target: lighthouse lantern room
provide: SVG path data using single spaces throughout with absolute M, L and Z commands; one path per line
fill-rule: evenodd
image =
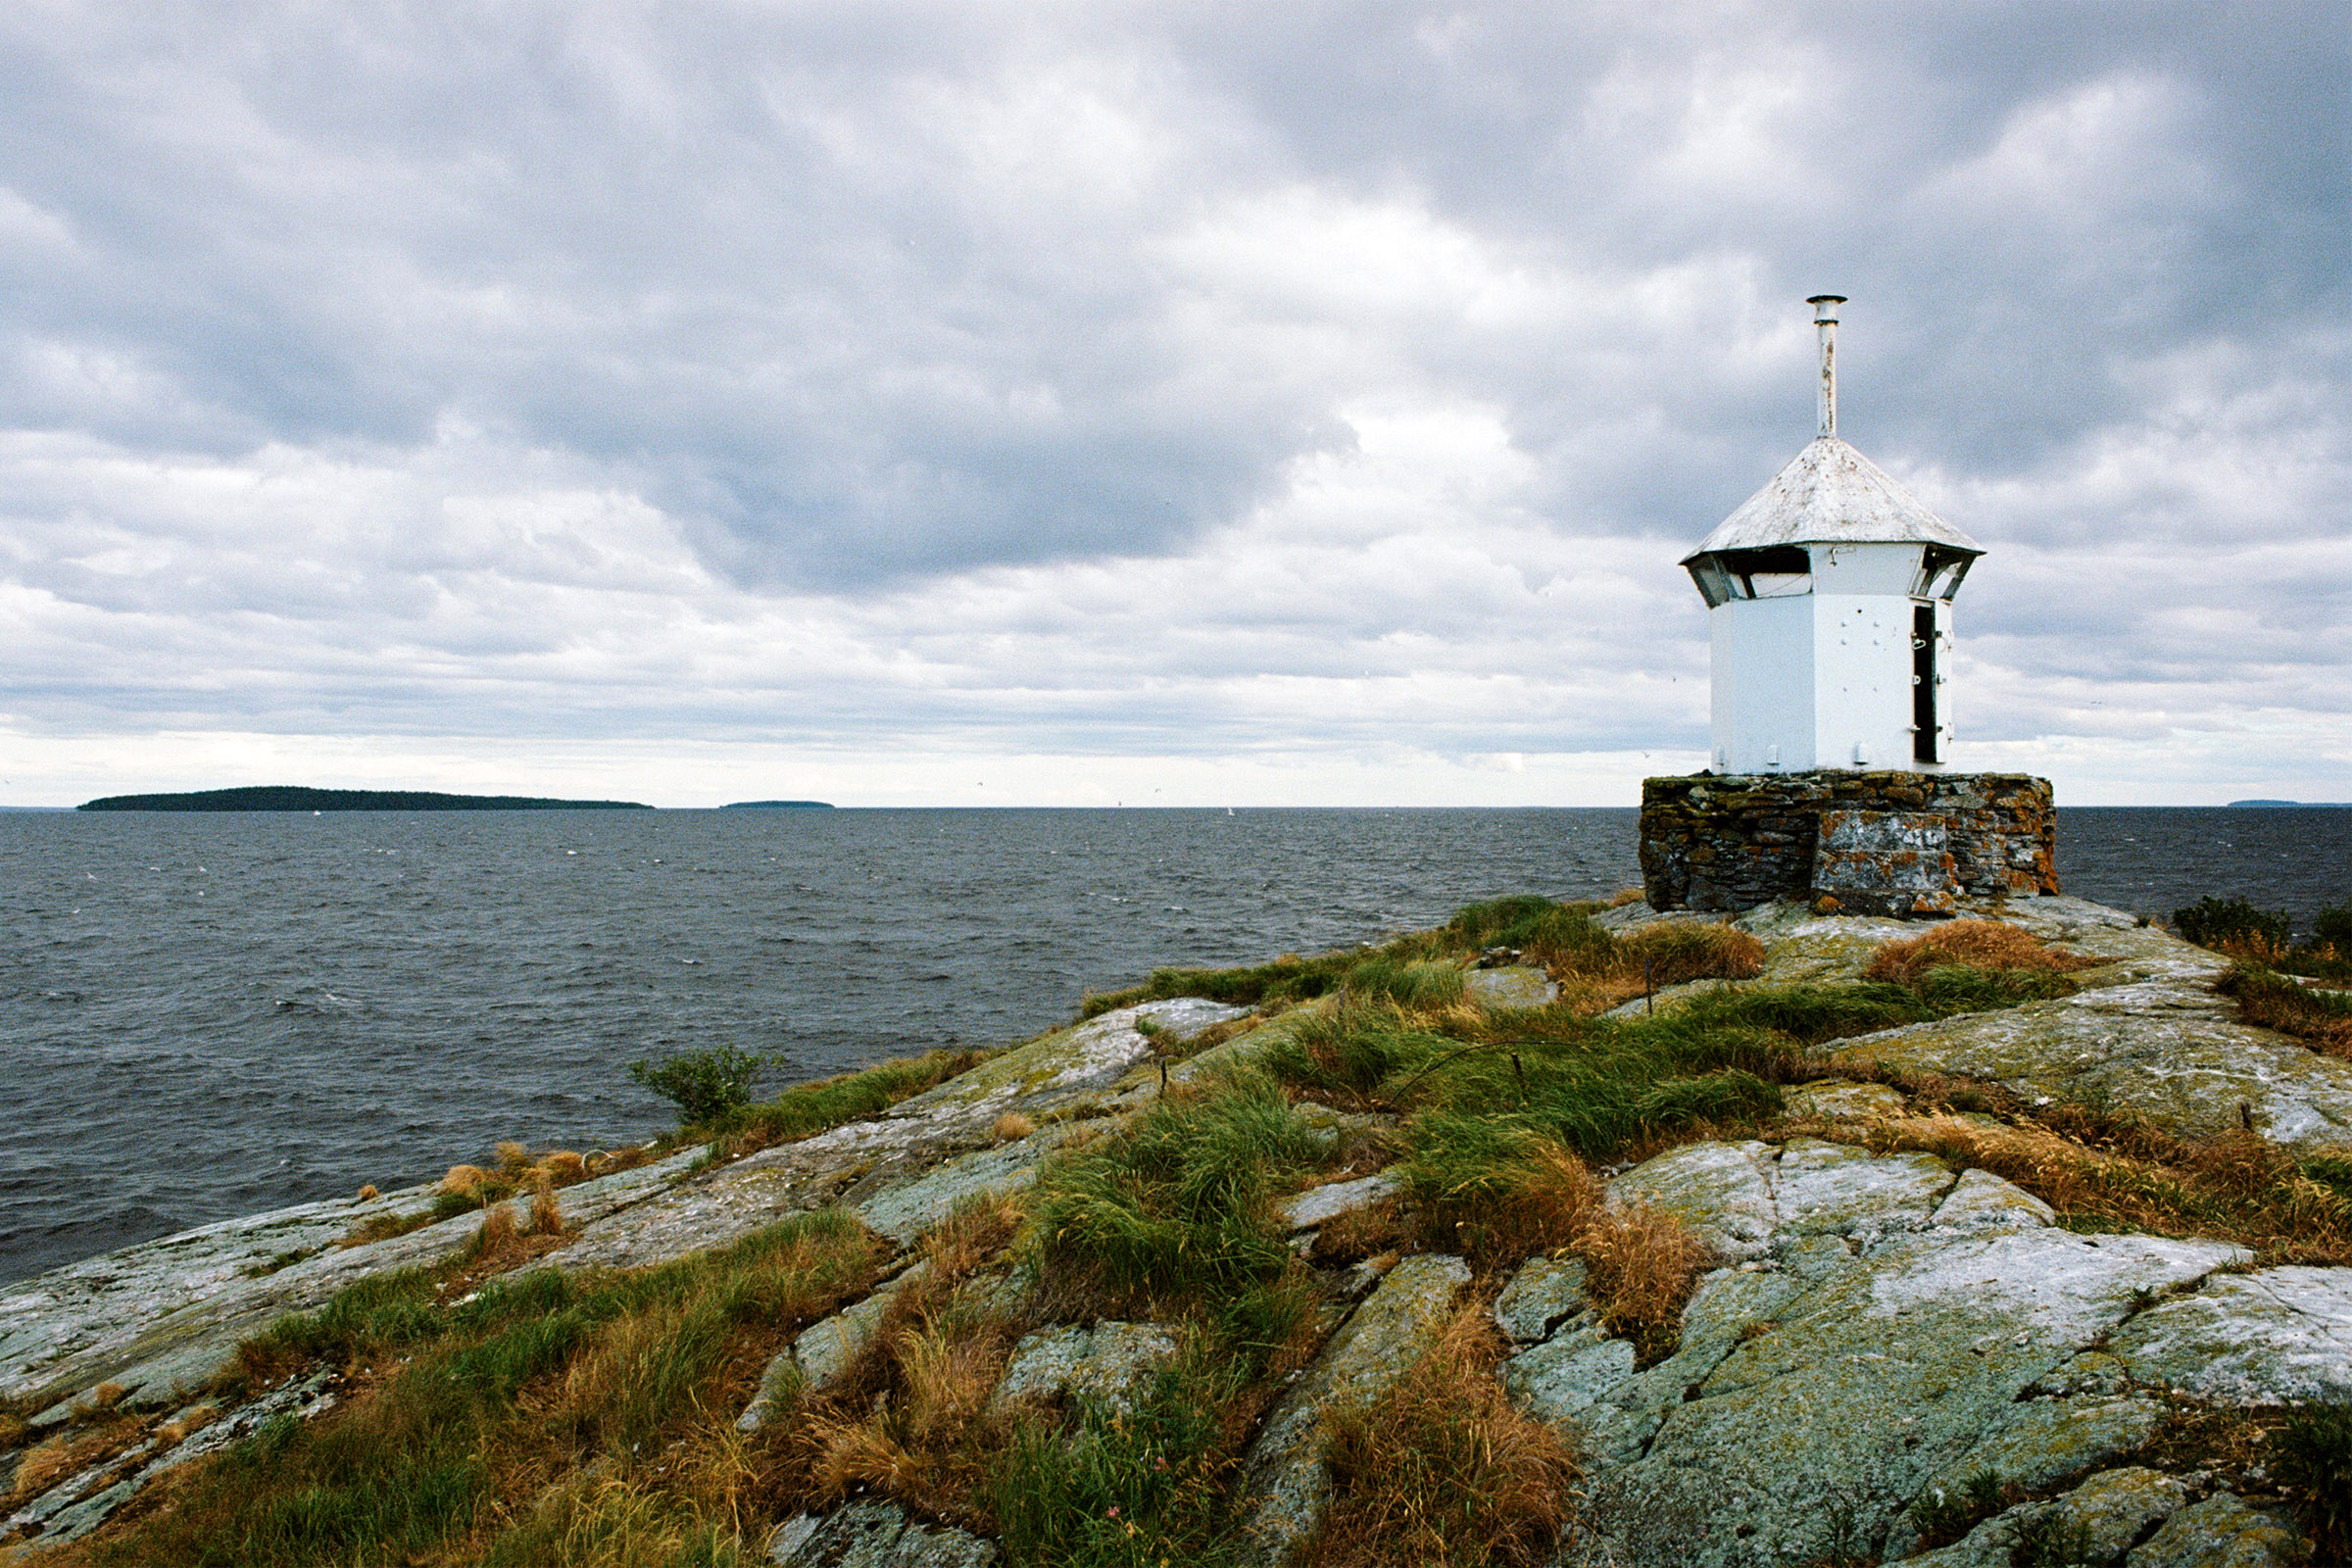
M 1744 774 L 1832 768 L 1939 770 L 1948 759 L 1953 731 L 1947 692 L 1953 596 L 1982 547 L 1935 514 L 1837 434 L 1835 336 L 1841 295 L 1813 297 L 1820 351 L 1818 435 L 1780 473 L 1726 519 L 1683 562 L 1709 607 L 1712 663 L 1712 771 Z

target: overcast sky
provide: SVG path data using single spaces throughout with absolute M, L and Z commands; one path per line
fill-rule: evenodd
M 1631 804 L 1641 775 L 1704 765 L 1707 662 L 1702 603 L 1675 562 L 1812 434 L 1810 293 L 1843 292 L 1841 432 L 1990 550 L 1958 600 L 1960 765 L 2040 770 L 2076 804 L 2352 798 L 2352 39 L 2341 5 L 1917 6 L 1212 4 L 78 4 L 17 0 L 0 24 L 0 805 L 61 804 L 119 790 L 278 782 L 618 795 L 671 806 L 806 795 L 853 804 Z

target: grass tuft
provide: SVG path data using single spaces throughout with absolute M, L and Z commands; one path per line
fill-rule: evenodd
M 2220 981 L 2216 988 L 2236 1001 L 2242 1021 L 2297 1037 L 2324 1054 L 2352 1058 L 2352 993 L 2306 987 L 2263 965 L 2241 962 Z
M 1366 1408 L 1331 1413 L 1325 1453 L 1333 1494 L 1323 1524 L 1301 1553 L 1301 1568 L 1415 1568 L 1426 1565 L 1531 1567 L 1547 1559 L 1564 1526 L 1578 1466 L 1555 1431 L 1514 1409 L 1494 1374 L 1504 1348 L 1483 1300 L 1458 1311 L 1438 1341 L 1393 1387 Z
M 1966 918 L 1949 921 L 1919 937 L 1887 943 L 1879 949 L 1863 972 L 1864 978 L 1916 987 L 1936 968 L 1956 965 L 1984 970 L 2036 970 L 2056 973 L 2089 966 L 2100 960 L 2049 948 L 2023 929 L 2000 922 Z
M 2312 1534 L 2320 1561 L 2339 1561 L 2352 1552 L 2352 1405 L 2313 1404 L 2293 1410 L 2276 1440 L 2277 1455 L 2273 1468 L 2278 1480 L 2296 1494 L 2303 1521 Z

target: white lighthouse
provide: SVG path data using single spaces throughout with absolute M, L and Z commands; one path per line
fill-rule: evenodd
M 1712 658 L 1712 771 L 1739 774 L 1833 768 L 1937 770 L 1947 760 L 1953 732 L 1946 684 L 1953 595 L 1982 547 L 1939 517 L 1837 434 L 1835 338 L 1840 295 L 1813 297 L 1820 344 L 1819 434 L 1792 461 L 1683 560 L 1710 608 Z

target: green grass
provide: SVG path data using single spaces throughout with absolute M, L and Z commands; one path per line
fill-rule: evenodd
M 986 1059 L 986 1053 L 940 1051 L 915 1057 L 890 1060 L 865 1069 L 797 1086 L 767 1101 L 731 1113 L 716 1129 L 772 1143 L 801 1138 L 875 1114 L 968 1070 Z
M 1270 1078 L 1252 1075 L 1227 1079 L 1201 1098 L 1159 1100 L 1118 1132 L 1044 1170 L 1030 1207 L 1042 1268 L 1091 1281 L 1123 1309 L 1196 1320 L 1242 1376 L 1252 1376 L 1292 1343 L 1311 1305 L 1312 1286 L 1303 1279 L 1271 1205 L 1276 1195 L 1324 1158 L 1324 1147 Z
M 1238 1559 L 1219 1530 L 1220 1482 L 1227 1467 L 1216 1412 L 1237 1391 L 1213 1364 L 1196 1355 L 1161 1373 L 1151 1393 L 1126 1414 L 1115 1414 L 1098 1401 L 1084 1399 L 1067 1431 L 1036 1417 L 1022 1421 L 991 1467 L 984 1487 L 1007 1568 L 1154 1568 L 1172 1561 L 1208 1568 Z
M 233 1565 L 388 1564 L 454 1553 L 515 1563 L 566 1560 L 534 1547 L 529 1514 L 509 1544 L 496 1507 L 521 1478 L 570 1470 L 600 1457 L 623 1480 L 638 1457 L 711 1426 L 710 1393 L 744 1353 L 865 1286 L 871 1279 L 871 1243 L 850 1217 L 830 1211 L 792 1219 L 724 1249 L 643 1271 L 574 1276 L 544 1269 L 493 1279 L 463 1303 L 439 1304 L 434 1275 L 416 1269 L 363 1279 L 318 1311 L 286 1318 L 247 1344 L 240 1355 L 249 1380 L 319 1362 L 382 1374 L 369 1396 L 318 1422 L 277 1421 L 188 1476 L 173 1509 L 94 1549 L 96 1562 Z M 606 1523 L 625 1527 L 630 1509 L 674 1521 L 697 1514 L 697 1502 L 641 1476 L 597 1506 L 621 1510 Z M 706 1561 L 727 1560 L 715 1537 Z
M 2340 1561 L 2352 1545 L 2352 1406 L 2313 1403 L 2294 1410 L 2278 1436 L 2277 1478 L 2294 1493 L 2303 1523 L 2311 1530 L 2324 1561 Z
M 1144 983 L 1114 992 L 1090 995 L 1082 1005 L 1080 1017 L 1092 1018 L 1104 1012 L 1146 1002 L 1185 997 L 1200 997 L 1235 1005 L 1258 1006 L 1315 999 L 1333 992 L 1363 955 L 1350 951 L 1300 958 L 1290 958 L 1253 966 L 1223 969 L 1173 967 L 1155 969 Z

